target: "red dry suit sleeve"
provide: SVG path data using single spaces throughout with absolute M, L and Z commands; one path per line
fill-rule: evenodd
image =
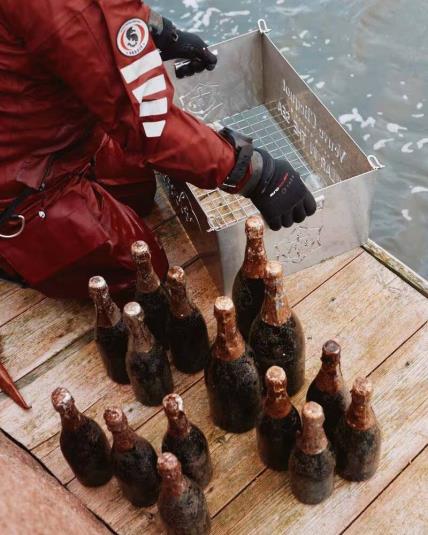
M 98 120 L 104 130 L 120 144 L 127 153 L 173 178 L 188 181 L 203 188 L 214 188 L 225 180 L 235 163 L 234 150 L 223 138 L 192 116 L 178 109 L 173 103 L 173 88 L 148 29 L 150 7 L 137 0 L 5 0 L 13 4 L 11 25 L 22 37 L 28 49 L 43 69 L 47 69 L 69 86 L 77 97 Z

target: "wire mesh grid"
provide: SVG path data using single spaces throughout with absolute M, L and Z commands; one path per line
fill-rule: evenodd
M 284 128 L 285 121 L 277 109 L 277 102 L 258 106 L 226 118 L 222 119 L 221 124 L 253 138 L 255 147 L 266 149 L 276 159 L 286 158 L 300 174 L 304 181 L 313 174 L 301 156 L 298 150 L 299 144 L 299 136 L 297 131 L 291 126 Z M 214 190 L 203 190 L 189 184 L 191 190 L 207 216 L 210 230 L 221 230 L 258 212 L 250 200 L 239 195 L 232 195 L 218 189 Z

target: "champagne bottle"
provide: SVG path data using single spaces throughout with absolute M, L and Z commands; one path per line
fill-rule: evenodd
M 267 261 L 267 257 L 264 245 L 264 224 L 261 216 L 256 215 L 248 218 L 245 226 L 247 241 L 244 262 L 235 278 L 232 295 L 236 310 L 238 327 L 245 340 L 248 340 L 251 326 L 254 320 L 260 311 L 263 302 L 265 289 L 264 282 L 264 278 Z
M 149 247 L 145 241 L 136 241 L 131 248 L 131 253 L 137 269 L 136 290 L 135 301 L 139 303 L 144 311 L 146 324 L 157 340 L 168 350 L 168 344 L 167 327 L 169 316 L 169 303 L 167 291 L 161 283 L 158 276 L 154 270 L 151 260 L 151 255 Z
M 373 389 L 371 380 L 359 377 L 355 380 L 351 392 L 352 400 L 347 412 L 342 418 L 338 425 L 336 437 L 337 470 L 340 476 L 351 481 L 361 481 L 366 480 L 373 476 L 379 464 L 381 443 L 381 432 L 371 404 Z
M 214 424 L 229 432 L 239 433 L 247 431 L 254 427 L 261 412 L 261 389 L 260 380 L 250 351 L 237 328 L 235 310 L 232 300 L 227 297 L 218 297 L 215 303 L 214 312 L 217 322 L 217 336 L 211 350 L 211 356 L 206 371 L 206 384 L 211 414 Z
M 126 359 L 127 370 L 136 399 L 145 405 L 152 406 L 160 405 L 164 396 L 173 391 L 173 382 L 169 362 L 164 348 L 154 337 L 145 324 L 144 319 L 144 314 L 140 305 L 134 301 L 126 305 L 124 309 L 124 318 L 129 331 L 129 344 Z
M 112 478 L 112 469 L 110 459 L 110 446 L 104 432 L 96 422 L 81 413 L 77 408 L 74 400 L 69 391 L 64 388 L 58 388 L 53 391 L 51 398 L 54 409 L 60 414 L 62 427 L 60 435 L 60 447 L 65 459 L 81 484 L 90 487 L 94 487 L 106 484 Z
M 170 293 L 170 301 L 171 309 L 169 325 L 169 338 L 172 360 L 177 369 L 185 373 L 195 373 L 203 370 L 208 360 L 210 348 L 207 327 L 204 319 L 200 311 L 189 298 L 186 287 L 186 283 L 184 270 L 180 267 L 172 267 L 168 272 L 167 279 L 167 283 Z
M 306 400 L 316 402 L 322 406 L 325 416 L 324 429 L 328 438 L 333 445 L 334 443 L 337 426 L 341 418 L 345 415 L 350 403 L 350 395 L 343 378 L 341 370 L 341 348 L 334 340 L 328 340 L 322 348 L 321 367 L 317 375 L 310 385 L 307 393 Z
M 264 401 L 264 408 L 262 417 L 257 426 L 257 442 L 259 454 L 261 459 L 266 466 L 274 470 L 287 470 L 291 451 L 294 446 L 297 432 L 301 430 L 301 422 L 299 414 L 297 410 L 292 404 L 289 398 L 286 390 L 287 382 L 286 375 L 283 369 L 274 365 L 266 373 L 266 386 L 267 394 Z
M 113 435 L 113 443 L 111 456 L 114 475 L 117 479 L 125 497 L 136 507 L 147 507 L 154 504 L 158 499 L 160 488 L 160 480 L 157 470 L 157 455 L 151 444 L 145 439 L 137 435 L 129 426 L 125 415 L 121 409 L 112 407 L 107 409 L 104 413 L 104 418 L 108 428 Z
M 206 535 L 210 532 L 211 526 L 211 521 L 204 493 L 197 483 L 189 479 L 183 475 L 180 463 L 176 457 L 171 453 L 164 453 L 159 456 L 157 467 L 162 480 L 160 494 L 158 504 L 158 509 L 168 535 Z
M 211 479 L 213 471 L 209 449 L 207 440 L 202 431 L 188 420 L 184 411 L 183 402 L 182 398 L 177 394 L 170 394 L 164 398 L 163 403 L 164 410 L 168 420 L 168 429 L 164 436 L 162 444 L 162 452 L 171 452 L 177 457 L 181 464 L 183 473 L 194 481 L 203 488 L 207 486 Z
M 120 384 L 128 384 L 130 383 L 126 369 L 125 359 L 127 350 L 128 336 L 126 328 L 122 319 L 122 315 L 118 307 L 113 301 L 110 295 L 108 286 L 104 278 L 96 276 L 89 279 L 89 293 L 95 305 L 95 339 L 98 350 L 101 356 L 108 376 L 114 381 Z
M 261 311 L 253 323 L 250 333 L 250 345 L 254 352 L 255 361 L 262 378 L 269 367 L 274 366 L 282 367 L 286 373 L 288 384 L 287 388 L 289 396 L 297 393 L 304 383 L 305 363 L 305 341 L 302 327 L 298 318 L 289 306 L 285 291 L 282 265 L 278 262 L 272 261 L 267 263 L 265 277 L 265 295 Z
M 334 485 L 334 475 L 335 461 L 334 454 L 323 429 L 324 416 L 322 407 L 314 402 L 307 402 L 304 406 L 302 413 L 303 428 L 302 432 L 298 432 L 295 446 L 290 456 L 289 467 L 291 486 L 292 491 L 299 501 L 306 504 L 318 504 L 331 495 Z

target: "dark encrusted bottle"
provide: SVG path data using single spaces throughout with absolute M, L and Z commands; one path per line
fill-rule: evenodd
M 287 382 L 286 375 L 283 369 L 274 365 L 266 373 L 266 387 L 267 393 L 264 403 L 264 408 L 262 417 L 257 426 L 257 444 L 260 457 L 264 464 L 270 468 L 276 470 L 287 470 L 291 451 L 294 446 L 297 432 L 301 430 L 301 422 L 299 414 L 297 410 L 292 404 L 289 398 L 286 390 Z
M 276 365 L 281 367 L 285 370 L 287 377 L 287 389 L 289 396 L 297 393 L 304 383 L 305 363 L 305 341 L 302 327 L 298 318 L 289 306 L 285 291 L 282 265 L 278 261 L 267 262 L 265 277 L 265 296 L 260 314 L 256 318 L 251 329 L 249 343 L 254 352 L 254 358 L 260 374 L 263 378 L 269 367 Z
M 359 377 L 355 381 L 351 391 L 352 401 L 346 414 L 339 423 L 336 435 L 337 470 L 340 476 L 347 480 L 356 481 L 366 480 L 373 476 L 379 464 L 381 443 L 381 432 L 371 405 L 371 401 L 373 389 L 371 380 Z
M 168 350 L 168 343 L 167 328 L 169 316 L 169 301 L 167 292 L 153 268 L 149 246 L 143 241 L 137 241 L 132 245 L 131 252 L 137 270 L 136 289 L 135 299 L 142 307 L 144 311 L 146 324 L 157 340 Z
M 158 504 L 158 509 L 162 520 L 165 525 L 168 535 L 206 535 L 210 532 L 211 526 L 211 522 L 207 504 L 204 494 L 201 488 L 197 483 L 183 475 L 180 463 L 176 457 L 171 453 L 163 453 L 158 460 L 158 470 L 162 480 Z
M 129 427 L 127 419 L 122 410 L 118 408 L 108 408 L 104 413 L 104 418 L 108 428 L 113 435 L 113 443 L 111 457 L 113 471 L 126 498 L 136 507 L 147 507 L 154 504 L 158 499 L 160 488 L 160 480 L 157 470 L 157 455 L 151 444 L 145 439 L 139 436 Z
M 60 448 L 66 460 L 79 481 L 85 486 L 94 487 L 106 484 L 112 478 L 112 468 L 110 460 L 110 446 L 104 432 L 96 422 L 84 415 L 76 408 L 74 400 L 69 391 L 64 388 L 57 388 L 52 394 L 51 398 L 54 409 L 60 414 L 62 427 L 60 437 Z
M 203 488 L 207 486 L 211 479 L 213 471 L 207 439 L 201 430 L 189 421 L 184 413 L 183 400 L 178 394 L 170 394 L 163 399 L 163 405 L 165 413 L 168 419 L 168 429 L 164 436 L 162 444 L 162 452 L 171 452 L 177 457 L 181 464 L 183 473 L 197 483 Z
M 124 309 L 124 318 L 129 331 L 129 342 L 126 363 L 128 373 L 136 399 L 145 405 L 152 406 L 160 405 L 164 396 L 173 391 L 173 382 L 169 362 L 164 347 L 155 338 L 144 323 L 144 314 L 140 305 L 134 301 L 126 305 Z
M 260 311 L 263 302 L 265 289 L 264 284 L 264 278 L 267 259 L 263 238 L 264 234 L 264 223 L 260 216 L 256 215 L 248 218 L 245 227 L 247 237 L 247 241 L 244 262 L 237 274 L 234 282 L 232 295 L 236 310 L 238 327 L 245 340 L 248 340 L 251 326 L 254 320 Z
M 123 321 L 121 312 L 110 296 L 108 285 L 103 277 L 96 276 L 89 279 L 89 293 L 95 305 L 95 339 L 98 350 L 101 356 L 108 375 L 112 380 L 120 384 L 128 384 L 130 383 L 126 369 L 125 359 L 127 350 L 128 338 L 128 333 Z
M 341 348 L 335 341 L 329 340 L 322 346 L 321 367 L 317 375 L 309 387 L 306 397 L 307 401 L 312 401 L 316 402 L 322 406 L 325 416 L 324 429 L 329 440 L 334 445 L 336 429 L 341 418 L 345 415 L 350 403 L 350 395 L 343 378 L 341 370 Z
M 314 402 L 307 402 L 304 406 L 302 413 L 303 429 L 297 435 L 296 443 L 290 457 L 289 466 L 291 489 L 298 500 L 306 504 L 318 504 L 332 494 L 334 483 L 335 457 L 327 438 L 323 427 L 324 417 L 322 407 Z
M 211 415 L 215 424 L 228 432 L 240 433 L 250 430 L 255 426 L 261 411 L 261 389 L 260 380 L 250 351 L 237 328 L 235 310 L 232 300 L 227 297 L 218 297 L 215 303 L 214 313 L 217 320 L 217 337 L 212 347 L 210 360 L 206 370 L 206 383 Z
M 210 346 L 207 328 L 205 321 L 199 309 L 191 300 L 188 295 L 186 287 L 186 282 L 184 270 L 180 267 L 173 267 L 168 272 L 167 279 L 167 283 L 170 293 L 169 342 L 173 362 L 177 369 L 185 373 L 195 373 L 204 369 L 209 357 Z

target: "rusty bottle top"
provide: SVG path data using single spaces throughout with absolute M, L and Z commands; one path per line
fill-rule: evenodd
M 302 415 L 302 423 L 303 427 L 302 432 L 298 434 L 296 442 L 297 447 L 307 455 L 315 455 L 319 454 L 326 449 L 328 445 L 328 441 L 324 430 L 323 425 L 325 419 L 322 407 L 318 404 L 314 402 L 306 402 L 303 408 Z
M 86 420 L 85 416 L 76 408 L 74 399 L 68 390 L 62 387 L 58 387 L 52 392 L 51 399 L 53 407 L 60 415 L 63 428 L 71 431 L 76 430 L 84 424 Z
M 186 278 L 184 270 L 181 267 L 175 266 L 169 269 L 167 276 L 167 285 L 170 292 L 170 304 L 171 312 L 177 319 L 185 318 L 191 315 L 194 310 L 194 306 L 189 297 L 186 285 Z
M 151 253 L 148 244 L 143 241 L 137 241 L 132 244 L 131 251 L 132 257 L 137 269 L 137 274 L 136 287 L 137 293 L 143 293 L 143 294 L 155 292 L 160 287 L 160 280 L 153 267 L 151 259 Z
M 89 293 L 94 303 L 96 311 L 96 326 L 107 328 L 117 325 L 121 319 L 121 313 L 119 308 L 111 298 L 108 286 L 104 278 L 100 276 L 94 276 L 89 281 Z
M 281 263 L 274 261 L 269 261 L 266 266 L 265 277 L 265 296 L 261 311 L 261 318 L 266 324 L 279 327 L 285 324 L 291 318 L 291 312 L 286 295 L 285 289 L 283 269 Z
M 127 418 L 123 411 L 119 408 L 115 407 L 111 407 L 106 409 L 104 413 L 104 419 L 109 430 L 113 435 L 113 444 L 116 451 L 123 452 L 131 450 L 135 447 L 136 438 L 136 434 L 129 426 Z
M 292 409 L 292 405 L 289 397 L 287 393 L 287 380 L 285 371 L 281 367 L 273 366 L 267 370 L 265 378 L 267 393 L 264 403 L 264 411 L 269 417 L 277 419 L 284 418 L 289 415 Z
M 362 431 L 366 430 L 376 425 L 377 423 L 371 404 L 371 400 L 373 392 L 372 382 L 367 378 L 359 377 L 355 379 L 351 392 L 352 400 L 346 416 L 346 421 L 349 426 L 355 429 Z
M 153 347 L 155 343 L 155 339 L 154 337 L 144 322 L 144 313 L 140 305 L 135 302 L 131 302 L 124 306 L 124 318 L 130 334 L 131 335 L 132 347 L 134 351 L 139 352 L 148 353 Z
M 267 257 L 264 242 L 264 224 L 261 216 L 256 215 L 248 218 L 245 225 L 245 229 L 247 237 L 247 241 L 244 261 L 242 267 L 242 272 L 245 277 L 249 279 L 262 279 L 264 278 L 267 261 Z
M 321 391 L 333 395 L 344 388 L 344 381 L 341 370 L 341 349 L 339 344 L 332 340 L 328 340 L 323 346 L 321 360 L 321 367 L 314 381 L 316 386 Z
M 171 453 L 167 452 L 162 454 L 158 457 L 157 466 L 158 471 L 163 483 L 161 492 L 178 497 L 185 491 L 188 485 L 186 480 L 183 475 L 181 465 L 176 456 Z
M 238 359 L 245 353 L 245 342 L 237 327 L 235 308 L 232 300 L 227 297 L 223 296 L 216 299 L 214 309 L 214 314 L 217 321 L 217 336 L 213 348 L 213 356 L 222 360 L 231 361 Z
M 178 438 L 184 438 L 189 435 L 191 429 L 191 425 L 187 418 L 186 414 L 184 412 L 184 406 L 182 398 L 177 394 L 173 393 L 166 396 L 163 400 L 163 407 L 168 420 L 168 434 Z

